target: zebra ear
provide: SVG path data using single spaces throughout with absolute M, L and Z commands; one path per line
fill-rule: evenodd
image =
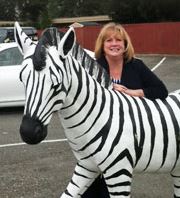
M 25 54 L 29 48 L 30 46 L 33 42 L 25 33 L 20 26 L 18 22 L 15 22 L 14 30 L 14 34 L 15 40 L 21 53 L 24 55 L 25 55 Z
M 75 32 L 73 27 L 70 27 L 69 30 L 68 30 L 60 41 L 58 46 L 58 50 L 60 54 L 61 57 L 62 55 L 62 58 L 65 58 L 72 50 L 76 41 L 76 39 Z

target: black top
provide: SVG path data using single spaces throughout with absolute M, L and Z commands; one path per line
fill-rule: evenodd
M 144 64 L 142 60 L 136 58 L 132 58 L 132 60 L 124 64 L 123 67 L 121 79 L 121 84 L 125 86 L 130 89 L 143 89 L 145 97 L 151 99 L 155 99 L 157 98 L 164 99 L 167 97 L 168 93 L 167 89 L 163 82 Z M 97 60 L 101 66 L 105 68 L 109 75 L 109 66 L 104 56 Z

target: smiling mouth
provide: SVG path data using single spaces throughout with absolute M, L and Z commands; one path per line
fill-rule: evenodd
M 117 52 L 121 50 L 118 48 L 110 48 L 111 51 L 116 51 L 114 52 L 118 51 Z

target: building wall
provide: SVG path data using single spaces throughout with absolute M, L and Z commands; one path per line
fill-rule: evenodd
M 123 26 L 129 34 L 131 38 L 136 53 L 161 54 L 179 54 L 180 56 L 180 22 L 169 22 L 167 23 L 156 23 L 134 24 L 127 24 L 123 25 Z M 95 41 L 100 30 L 102 26 L 84 26 L 86 27 L 79 28 L 75 28 L 77 39 L 78 42 L 85 48 L 87 48 L 94 51 Z M 66 30 L 64 29 L 60 29 L 64 31 Z
M 129 34 L 131 38 L 133 44 L 137 53 L 149 53 L 158 54 L 156 53 L 163 54 L 180 54 L 180 22 L 171 22 L 167 23 L 156 23 L 142 24 L 138 24 L 124 25 L 125 28 Z
M 180 55 L 180 22 L 169 22 L 165 23 L 155 23 L 133 24 L 124 24 L 123 26 L 129 34 L 131 38 L 135 51 L 136 54 L 171 54 Z M 75 28 L 75 29 L 77 40 L 83 47 L 89 49 L 93 51 L 94 49 L 96 39 L 99 32 L 102 26 L 103 25 L 98 25 L 100 26 L 86 26 L 79 28 Z M 66 31 L 68 29 L 63 28 L 59 29 L 62 31 Z M 40 33 L 42 31 L 39 31 L 39 35 Z

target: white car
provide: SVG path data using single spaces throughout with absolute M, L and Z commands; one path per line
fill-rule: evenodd
M 4 43 L 0 44 L 0 107 L 25 106 L 24 105 L 25 101 L 25 95 L 23 83 L 21 82 L 19 78 L 19 74 L 21 69 L 21 65 L 23 58 L 23 57 L 18 48 L 16 43 L 14 42 L 10 42 L 12 43 Z M 91 51 L 87 49 L 85 49 L 88 54 L 93 57 L 94 57 L 94 52 Z
M 23 58 L 23 57 L 18 48 L 16 42 L 11 42 L 13 43 L 6 43 L 0 44 L 0 107 L 21 106 L 23 106 L 25 101 L 25 95 L 23 83 L 20 81 L 19 77 L 19 73 L 21 69 L 21 65 Z

